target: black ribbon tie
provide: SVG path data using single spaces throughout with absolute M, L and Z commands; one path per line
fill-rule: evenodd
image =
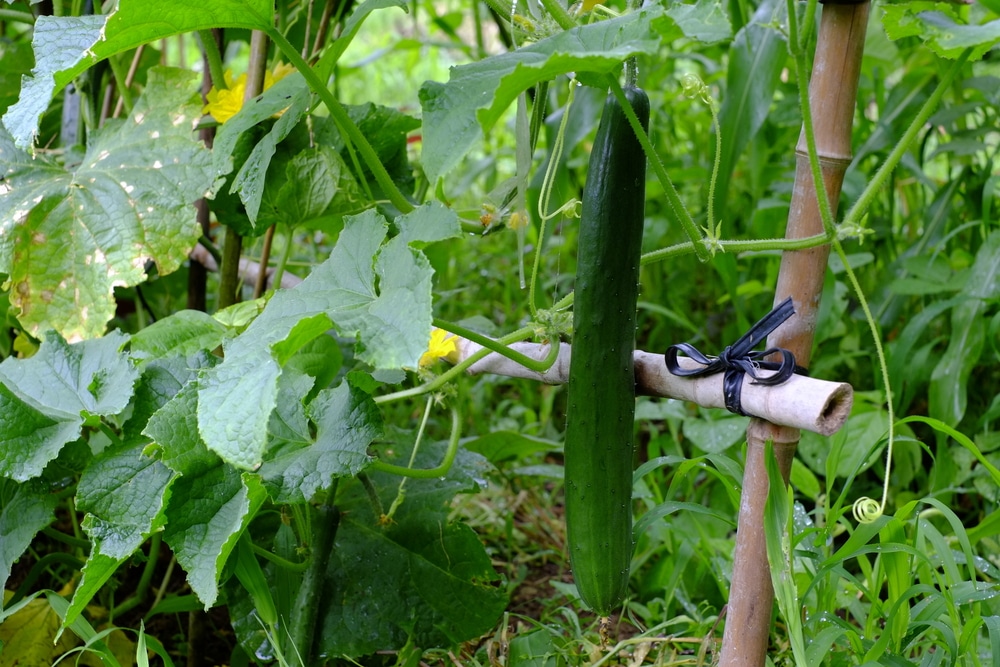
M 756 323 L 732 345 L 726 347 L 718 357 L 706 356 L 689 343 L 681 343 L 670 346 L 665 353 L 665 363 L 669 372 L 677 376 L 699 377 L 724 372 L 723 387 L 726 408 L 733 413 L 746 416 L 741 405 L 743 375 L 751 376 L 754 384 L 773 386 L 785 382 L 795 373 L 806 374 L 806 370 L 796 365 L 794 354 L 788 350 L 776 347 L 760 351 L 752 350 L 795 313 L 792 298 L 789 297 Z M 678 356 L 681 352 L 702 366 L 701 368 L 681 368 L 678 363 Z M 764 361 L 764 357 L 779 352 L 782 356 L 781 362 Z M 772 370 L 778 372 L 766 377 L 758 375 L 759 370 Z

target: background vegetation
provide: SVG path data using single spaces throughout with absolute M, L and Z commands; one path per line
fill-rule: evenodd
M 447 364 L 420 365 L 434 316 L 494 336 L 552 338 L 569 311 L 551 308 L 573 290 L 576 238 L 572 207 L 540 226 L 537 199 L 548 194 L 550 211 L 578 197 L 605 90 L 573 84 L 634 56 L 653 105 L 650 139 L 695 221 L 705 227 L 717 145 L 722 164 L 713 202 L 724 240 L 783 237 L 802 117 L 783 4 L 735 0 L 649 8 L 618 44 L 591 44 L 555 74 L 509 84 L 506 92 L 530 91 L 527 109 L 541 123 L 526 175 L 516 152 L 531 145 L 509 104 L 466 148 L 451 120 L 434 120 L 430 109 L 445 82 L 451 65 L 500 62 L 499 54 L 564 34 L 551 12 L 535 3 L 396 2 L 334 3 L 328 37 L 311 53 L 326 2 L 279 1 L 275 29 L 328 80 L 402 200 L 397 200 L 342 119 L 296 74 L 275 82 L 262 102 L 217 125 L 194 96 L 202 76 L 157 66 L 200 72 L 207 28 L 226 26 L 216 64 L 243 73 L 253 60 L 249 29 L 270 22 L 270 2 L 177 2 L 167 16 L 202 33 L 148 33 L 84 60 L 45 65 L 38 34 L 79 52 L 104 17 L 87 2 L 7 2 L 1 7 L 0 256 L 7 320 L 0 341 L 0 578 L 5 580 L 0 666 L 82 659 L 87 664 L 319 664 L 711 664 L 719 649 L 729 589 L 746 419 L 669 400 L 639 399 L 635 547 L 629 600 L 607 637 L 574 595 L 561 514 L 564 388 L 493 376 L 441 378 Z M 1000 70 L 995 2 L 952 5 L 912 2 L 873 6 L 841 213 L 855 202 L 955 62 L 960 63 L 939 104 L 843 245 L 885 344 L 896 427 L 892 469 L 883 466 L 890 413 L 869 330 L 841 258 L 829 261 L 811 373 L 855 386 L 855 410 L 843 430 L 830 438 L 804 433 L 792 474 L 790 610 L 775 611 L 770 656 L 774 664 L 996 665 L 1000 659 L 1000 258 Z M 733 341 L 772 306 L 779 252 L 716 252 L 707 263 L 680 251 L 642 268 L 637 348 L 656 352 L 682 340 L 714 353 Z M 200 287 L 185 256 L 199 239 L 224 262 L 241 234 L 243 255 L 310 281 L 263 301 L 242 283 L 242 304 L 224 310 L 217 272 Z M 644 248 L 649 252 L 689 241 L 652 175 L 648 184 Z M 888 507 L 874 523 L 856 524 L 850 506 L 858 496 L 880 497 L 888 475 Z M 596 30 L 627 8 L 609 1 L 606 11 L 588 4 L 575 19 Z M 218 128 L 211 153 L 195 143 L 191 121 Z M 453 454 L 451 468 L 413 479 L 386 464 L 431 469 Z M 194 226 L 194 201 L 210 193 L 208 233 Z M 537 312 L 521 281 L 538 256 Z M 47 71 L 78 93 L 38 91 Z M 122 1 L 122 20 L 143 24 L 141 3 Z M 708 84 L 707 97 L 684 95 L 687 74 Z M 272 44 L 265 57 L 269 71 L 290 55 Z M 526 186 L 523 210 L 508 195 L 517 182 Z M 531 224 L 512 230 L 511 214 L 524 210 Z M 148 167 L 173 161 L 163 182 Z M 200 296 L 211 318 L 186 310 Z M 46 24 L 40 13 L 78 22 Z M 104 171 L 105 152 L 123 165 Z M 272 140 L 273 156 L 252 152 Z

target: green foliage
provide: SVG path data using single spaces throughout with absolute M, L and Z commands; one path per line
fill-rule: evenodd
M 29 155 L 15 147 L 6 131 L 0 128 L 0 159 L 6 164 L 5 179 L 8 189 L 0 200 L 4 232 L 0 246 L 0 269 L 9 276 L 12 304 L 23 327 L 36 337 L 53 328 L 70 341 L 102 335 L 115 310 L 113 288 L 136 285 L 146 279 L 145 262 L 154 261 L 162 274 L 177 270 L 199 235 L 191 203 L 214 190 L 208 150 L 191 135 L 200 108 L 192 93 L 193 73 L 153 69 L 145 91 L 127 120 L 107 123 L 91 140 L 80 164 L 72 169 Z
M 817 3 L 655 3 L 634 11 L 621 2 L 568 8 L 557 2 L 466 4 L 370 0 L 337 4 L 327 26 L 318 2 L 122 0 L 110 15 L 77 15 L 83 3 L 51 2 L 59 16 L 34 16 L 41 5 L 4 2 L 0 63 L 0 258 L 6 315 L 0 350 L 0 551 L 2 664 L 83 656 L 107 664 L 179 663 L 207 608 L 237 633 L 214 663 L 361 664 L 575 665 L 712 663 L 724 624 L 743 474 L 745 419 L 667 400 L 639 399 L 634 427 L 640 451 L 633 480 L 634 550 L 626 605 L 603 627 L 585 611 L 568 571 L 563 523 L 565 389 L 529 381 L 472 376 L 424 358 L 433 325 L 495 338 L 492 347 L 567 336 L 578 240 L 572 205 L 542 229 L 535 211 L 539 198 L 553 211 L 579 197 L 601 97 L 630 57 L 654 103 L 650 131 L 640 135 L 649 165 L 637 345 L 655 351 L 684 340 L 720 351 L 770 307 L 778 274 L 800 128 L 821 103 L 802 104 Z M 765 526 L 778 605 L 769 655 L 774 665 L 992 665 L 1000 654 L 1000 436 L 1000 262 L 998 5 L 990 0 L 966 4 L 903 1 L 874 8 L 859 88 L 852 164 L 823 241 L 841 245 L 826 274 L 810 372 L 856 386 L 854 413 L 834 437 L 804 433 L 786 490 L 773 463 Z M 203 116 L 194 61 L 214 74 L 246 67 L 248 28 L 272 40 L 264 60 L 296 67 L 220 126 Z M 243 260 L 277 266 L 296 286 L 244 294 L 247 302 L 215 313 L 215 277 L 199 288 L 191 250 L 200 239 L 218 263 L 224 231 L 244 237 Z M 889 505 L 871 524 L 852 520 L 852 501 L 883 488 Z M 530 299 L 517 283 L 520 252 L 538 260 Z M 886 381 L 882 379 L 871 330 L 886 346 Z M 205 196 L 209 227 L 198 225 L 194 202 Z M 682 94 L 692 75 L 706 84 L 693 99 Z M 372 103 L 398 96 L 413 106 L 399 109 Z M 524 93 L 520 124 L 508 109 Z M 423 418 L 409 399 L 427 394 Z M 211 149 L 195 134 L 216 130 Z M 217 49 L 210 28 L 228 28 Z M 138 643 L 117 645 L 123 627 Z

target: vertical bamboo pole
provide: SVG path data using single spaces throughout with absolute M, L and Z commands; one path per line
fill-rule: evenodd
M 747 430 L 748 445 L 734 559 L 733 577 L 720 662 L 721 667 L 761 667 L 765 663 L 773 603 L 773 591 L 765 544 L 763 514 L 768 488 L 764 457 L 764 444 L 770 439 L 786 484 L 800 431 L 753 418 Z M 844 175 L 851 158 L 851 135 L 869 6 L 867 0 L 860 3 L 827 2 L 823 7 L 809 92 L 817 150 L 820 159 L 826 192 L 833 207 L 838 200 Z M 797 313 L 768 338 L 768 347 L 777 346 L 793 351 L 799 366 L 809 366 L 824 276 L 830 248 L 822 247 L 783 253 L 774 301 L 776 305 L 791 295 Z M 803 133 L 797 147 L 797 169 L 785 238 L 796 239 L 824 232 Z

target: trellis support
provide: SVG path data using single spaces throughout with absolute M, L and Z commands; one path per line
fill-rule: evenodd
M 766 442 L 770 440 L 786 485 L 799 438 L 798 429 L 754 418 L 747 429 L 747 453 L 738 523 L 733 573 L 720 661 L 720 667 L 761 667 L 765 664 L 774 596 L 766 550 L 763 517 L 768 488 L 764 454 Z M 823 6 L 809 91 L 817 152 L 820 158 L 825 190 L 835 210 L 844 176 L 851 159 L 851 137 L 869 8 L 868 1 L 859 3 L 826 2 Z M 776 286 L 775 305 L 791 295 L 797 313 L 768 337 L 767 346 L 792 350 L 800 366 L 809 366 L 830 246 L 823 246 L 805 250 L 784 252 Z M 820 214 L 803 131 L 797 149 L 797 170 L 785 238 L 794 239 L 822 233 L 824 229 Z

